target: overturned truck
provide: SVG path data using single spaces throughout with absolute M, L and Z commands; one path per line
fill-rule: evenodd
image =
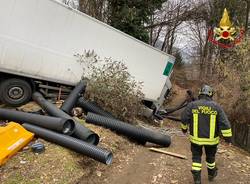
M 167 96 L 171 88 L 171 83 L 169 79 L 171 75 L 174 63 L 174 57 L 158 50 L 122 32 L 87 15 L 54 0 L 31 0 L 21 1 L 10 0 L 3 1 L 0 8 L 0 101 L 8 105 L 17 106 L 25 103 L 30 100 L 33 91 L 38 90 L 46 97 L 53 97 L 58 90 L 63 94 L 67 94 L 71 88 L 79 82 L 83 73 L 83 68 L 74 55 L 81 53 L 85 50 L 94 50 L 96 54 L 102 58 L 106 57 L 110 57 L 116 60 L 124 62 L 128 68 L 129 73 L 144 84 L 142 90 L 145 95 L 144 103 L 147 107 L 148 116 L 158 110 Z

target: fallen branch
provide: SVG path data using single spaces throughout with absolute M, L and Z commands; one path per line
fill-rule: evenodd
M 186 156 L 174 153 L 165 151 L 160 149 L 154 148 L 149 148 L 150 151 L 152 151 L 156 152 L 161 153 L 172 156 L 183 159 L 187 159 L 187 157 Z

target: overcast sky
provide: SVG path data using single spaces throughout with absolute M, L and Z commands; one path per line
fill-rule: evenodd
M 176 41 L 174 47 L 178 48 L 180 49 L 183 56 L 183 58 L 186 62 L 190 59 L 187 53 L 190 53 L 190 40 L 187 35 L 188 32 L 190 32 L 187 25 L 186 26 L 184 22 L 179 28 L 179 32 L 178 30 Z M 72 7 L 73 8 L 78 9 L 79 5 L 79 1 L 77 0 L 55 0 L 64 3 Z

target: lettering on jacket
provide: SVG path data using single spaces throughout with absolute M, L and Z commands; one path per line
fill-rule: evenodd
M 198 108 L 196 109 L 192 109 L 192 113 L 195 114 L 201 114 L 212 115 L 216 115 L 219 113 L 217 111 L 208 106 L 198 106 Z

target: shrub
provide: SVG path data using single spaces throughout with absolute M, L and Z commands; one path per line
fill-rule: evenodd
M 141 93 L 142 83 L 138 82 L 129 74 L 128 69 L 125 64 L 119 61 L 114 61 L 110 58 L 106 58 L 102 60 L 93 52 L 87 52 L 85 51 L 83 55 L 77 54 L 78 62 L 82 63 L 84 69 L 84 73 L 83 78 L 88 79 L 88 84 L 85 95 L 86 98 L 95 101 L 96 103 L 107 111 L 112 113 L 116 117 L 121 120 L 131 122 L 135 120 L 136 116 L 142 112 L 143 106 L 141 102 L 144 96 L 142 92 Z

